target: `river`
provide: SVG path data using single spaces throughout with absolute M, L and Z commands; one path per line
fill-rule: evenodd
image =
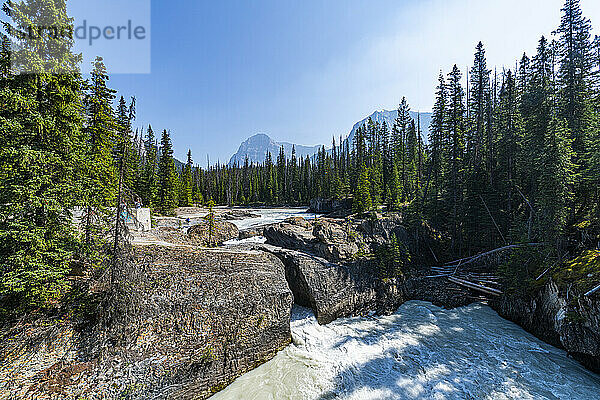
M 426 302 L 410 301 L 401 306 L 394 315 L 350 318 L 340 319 L 326 326 L 319 326 L 310 310 L 295 306 L 292 315 L 292 344 L 277 354 L 275 358 L 241 377 L 225 389 L 214 396 L 210 400 L 295 399 L 350 399 L 354 400 L 395 399 L 600 399 L 600 377 L 586 370 L 560 350 L 544 343 L 514 324 L 501 318 L 489 307 L 477 304 L 450 310 L 443 309 Z
M 274 223 L 281 222 L 290 217 L 302 217 L 308 220 L 314 218 L 316 214 L 308 212 L 306 208 L 249 208 L 244 210 L 261 216 L 256 218 L 249 218 L 241 220 L 237 220 L 231 221 L 241 230 L 249 229 Z
M 233 223 L 237 226 L 239 230 L 246 230 L 262 226 L 281 222 L 290 217 L 301 217 L 310 220 L 315 218 L 316 214 L 308 212 L 306 208 L 276 208 L 272 209 L 266 208 L 258 208 L 254 209 L 244 209 L 244 210 L 260 216 L 255 218 L 249 218 L 231 221 Z M 265 243 L 267 239 L 262 236 L 257 236 L 246 239 L 235 239 L 227 241 L 223 244 L 227 246 L 236 245 L 246 243 Z

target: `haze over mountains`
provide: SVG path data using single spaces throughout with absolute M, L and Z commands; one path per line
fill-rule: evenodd
M 285 142 L 277 142 L 272 139 L 266 134 L 258 134 L 251 137 L 242 143 L 237 152 L 230 158 L 229 165 L 232 165 L 236 163 L 243 164 L 246 156 L 250 162 L 261 163 L 265 161 L 267 151 L 271 152 L 272 157 L 275 160 L 280 150 L 281 146 L 283 146 L 287 158 L 291 157 L 292 147 L 295 146 L 297 157 L 311 156 L 316 154 L 321 145 L 311 146 L 307 146 Z M 369 116 L 356 123 L 345 140 L 348 141 L 351 147 L 356 132 L 359 127 L 367 123 L 369 118 L 372 118 L 374 122 L 386 123 L 391 132 L 394 122 L 397 117 L 397 110 L 390 111 L 384 110 L 376 111 Z M 427 144 L 432 113 L 419 113 L 411 111 L 411 116 L 416 122 L 420 119 L 421 134 L 425 143 Z

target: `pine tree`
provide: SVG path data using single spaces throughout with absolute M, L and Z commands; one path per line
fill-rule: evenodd
M 139 167 L 141 163 L 140 156 L 136 143 L 136 139 L 132 135 L 132 124 L 135 119 L 136 107 L 136 99 L 132 97 L 129 106 L 122 95 L 117 108 L 116 118 L 117 144 L 114 148 L 116 152 L 115 156 L 118 165 L 120 157 L 124 157 L 124 173 L 123 184 L 128 191 L 132 191 L 139 186 L 141 180 Z
M 90 172 L 90 198 L 94 200 L 92 205 L 96 207 L 101 206 L 112 206 L 116 195 L 117 173 L 115 168 L 114 159 L 112 152 L 116 144 L 117 139 L 115 130 L 116 126 L 112 105 L 115 91 L 107 87 L 108 76 L 102 57 L 97 57 L 92 71 L 85 100 L 87 122 L 84 130 L 88 136 L 90 164 L 92 168 Z
M 428 192 L 432 194 L 428 196 L 429 207 L 429 217 L 437 224 L 442 220 L 441 213 L 440 203 L 443 191 L 444 173 L 446 166 L 447 154 L 446 150 L 448 145 L 445 133 L 446 125 L 446 117 L 448 98 L 447 87 L 443 73 L 440 70 L 435 103 L 433 108 L 429 140 L 429 148 L 430 150 L 428 171 L 428 181 L 432 181 L 431 188 Z
M 449 158 L 447 168 L 448 170 L 443 174 L 446 178 L 446 197 L 445 201 L 451 211 L 450 214 L 450 230 L 452 237 L 452 250 L 459 250 L 462 243 L 462 234 L 460 230 L 462 219 L 460 218 L 463 199 L 463 185 L 464 151 L 465 122 L 464 91 L 461 84 L 462 74 L 455 64 L 448 78 L 448 89 L 449 97 L 447 117 L 447 141 L 449 148 Z
M 498 130 L 501 134 L 498 147 L 499 153 L 498 167 L 499 183 L 499 190 L 505 200 L 506 207 L 504 221 L 503 225 L 505 234 L 509 234 L 512 230 L 516 228 L 516 216 L 517 206 L 522 201 L 515 186 L 520 183 L 519 174 L 519 167 L 522 162 L 523 140 L 524 133 L 523 128 L 523 121 L 520 113 L 515 78 L 510 70 L 505 73 L 505 80 L 500 91 L 500 98 L 498 124 Z
M 544 166 L 538 178 L 539 198 L 540 231 L 544 240 L 556 243 L 560 250 L 559 236 L 566 227 L 568 206 L 572 195 L 571 187 L 574 181 L 574 170 L 572 162 L 572 143 L 566 122 L 554 117 L 550 122 L 544 143 L 544 151 L 539 155 Z
M 556 32 L 559 36 L 558 48 L 559 56 L 559 72 L 558 76 L 560 117 L 565 119 L 573 141 L 573 161 L 576 166 L 575 191 L 574 203 L 570 205 L 570 216 L 572 220 L 586 218 L 592 206 L 597 188 L 589 185 L 594 183 L 586 178 L 594 168 L 589 149 L 594 146 L 595 137 L 594 120 L 592 105 L 592 93 L 595 77 L 593 73 L 594 59 L 592 52 L 591 33 L 591 25 L 590 20 L 584 17 L 581 9 L 579 0 L 566 0 L 562 12 L 561 24 Z
M 559 75 L 560 89 L 561 117 L 566 119 L 573 138 L 573 145 L 577 156 L 581 157 L 584 151 L 590 122 L 589 87 L 592 65 L 592 58 L 590 53 L 591 45 L 590 40 L 591 22 L 583 16 L 579 0 L 566 0 L 562 12 L 561 24 L 556 32 L 560 37 L 559 44 L 560 58 Z
M 487 102 L 489 98 L 490 86 L 490 71 L 487 67 L 485 52 L 482 42 L 479 42 L 476 49 L 474 65 L 471 70 L 471 86 L 469 89 L 471 94 L 468 105 L 469 109 L 469 115 L 473 122 L 473 129 L 469 130 L 466 144 L 469 155 L 469 163 L 474 168 L 478 167 L 482 161 L 486 150 L 485 143 Z
M 273 204 L 277 202 L 276 174 L 272 159 L 271 153 L 268 150 L 266 154 L 265 165 L 265 171 L 266 175 L 265 184 L 265 195 L 264 197 L 269 204 Z
M 465 173 L 464 201 L 463 205 L 465 217 L 463 223 L 463 232 L 466 239 L 467 251 L 471 251 L 471 248 L 486 247 L 493 243 L 482 243 L 481 238 L 491 242 L 496 232 L 493 226 L 493 215 L 490 215 L 487 203 L 490 203 L 489 193 L 491 189 L 493 156 L 492 152 L 495 138 L 491 137 L 491 129 L 488 123 L 489 118 L 490 84 L 490 71 L 487 66 L 483 44 L 479 42 L 476 49 L 474 64 L 471 70 L 469 94 L 467 108 L 468 119 L 465 125 L 465 139 L 466 151 L 464 163 Z
M 544 173 L 545 166 L 540 163 L 540 157 L 544 151 L 550 121 L 554 118 L 554 94 L 551 80 L 552 70 L 551 72 L 550 54 L 546 39 L 542 37 L 539 42 L 536 56 L 532 58 L 528 74 L 528 81 L 527 90 L 521 93 L 521 107 L 524 124 L 523 147 L 520 165 L 517 171 L 522 193 L 533 208 L 537 208 L 540 196 L 539 189 L 539 176 Z M 527 238 L 531 240 L 535 229 L 533 215 L 529 215 L 527 223 Z
M 390 195 L 388 204 L 390 209 L 395 210 L 400 210 L 402 203 L 402 189 L 397 167 L 396 162 L 393 162 L 390 183 Z
M 108 76 L 102 57 L 97 57 L 93 64 L 94 68 L 91 73 L 90 82 L 86 84 L 86 92 L 84 100 L 86 119 L 84 130 L 87 136 L 88 149 L 87 154 L 89 169 L 86 173 L 86 204 L 85 227 L 86 245 L 92 246 L 93 215 L 108 215 L 110 207 L 114 206 L 117 188 L 117 173 L 113 155 L 113 149 L 117 142 L 115 121 L 112 106 L 115 91 L 107 87 Z
M 531 59 L 524 53 L 519 63 L 517 78 L 518 85 L 518 89 L 520 93 L 526 93 L 529 89 L 530 65 Z M 522 112 L 524 115 L 525 113 L 523 110 Z
M 299 194 L 300 180 L 298 172 L 298 161 L 296 155 L 296 150 L 294 144 L 292 147 L 291 159 L 289 164 L 290 170 L 289 177 L 290 175 L 290 193 L 289 197 L 292 204 L 295 204 L 300 201 Z
M 285 151 L 283 145 L 280 148 L 279 154 L 277 158 L 277 196 L 280 202 L 285 201 L 286 185 L 287 184 L 286 179 L 286 160 Z
M 359 165 L 358 179 L 354 195 L 353 208 L 354 212 L 359 213 L 364 213 L 368 211 L 372 210 L 373 207 L 371 199 L 370 188 L 369 174 L 368 169 L 364 161 Z
M 193 189 L 192 191 L 193 186 L 192 175 L 193 163 L 192 154 L 190 149 L 188 149 L 187 158 L 187 162 L 184 168 L 183 178 L 184 196 L 183 202 L 185 207 L 191 207 L 193 204 Z
M 403 189 L 403 200 L 406 200 L 406 196 L 408 195 L 407 188 L 409 188 L 407 171 L 406 148 L 406 139 L 408 134 L 408 130 L 412 119 L 410 116 L 410 108 L 405 98 L 402 99 L 397 112 L 398 114 L 394 124 L 391 142 L 392 150 L 399 169 L 400 177 Z
M 158 159 L 157 161 L 158 151 L 154 132 L 150 124 L 147 129 L 145 144 L 145 152 L 146 154 L 144 162 L 144 168 L 142 176 L 142 181 L 140 194 L 143 204 L 150 206 L 156 204 L 156 199 L 158 188 L 158 178 L 157 171 Z
M 0 131 L 3 141 L 0 151 L 0 263 L 0 297 L 5 302 L 15 301 L 14 307 L 42 306 L 65 293 L 69 286 L 65 277 L 70 270 L 70 263 L 78 246 L 71 218 L 71 211 L 85 199 L 83 182 L 88 166 L 85 135 L 82 130 L 82 78 L 75 72 L 81 59 L 70 52 L 74 41 L 69 38 L 52 38 L 45 36 L 35 41 L 22 41 L 20 46 L 11 52 L 13 71 L 32 72 L 16 75 L 0 87 Z M 64 1 L 51 0 L 15 2 L 5 2 L 3 9 L 13 20 L 4 24 L 5 30 L 17 41 L 19 33 L 18 27 L 26 23 L 41 26 L 72 26 Z M 30 9 L 48 9 L 44 15 L 21 13 Z
M 162 134 L 160 151 L 158 179 L 158 210 L 164 215 L 171 215 L 177 205 L 177 199 L 176 172 L 173 157 L 173 151 L 169 132 L 165 129 Z

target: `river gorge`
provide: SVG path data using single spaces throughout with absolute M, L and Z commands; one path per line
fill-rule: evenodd
M 410 247 L 410 239 L 398 214 L 381 215 L 374 219 L 316 217 L 305 209 L 240 209 L 216 208 L 215 215 L 219 248 L 202 248 L 207 210 L 198 209 L 180 210 L 178 217 L 158 218 L 152 231 L 133 233 L 132 269 L 143 273 L 132 276 L 118 329 L 90 322 L 72 314 L 53 321 L 24 321 L 4 331 L 0 354 L 0 400 L 25 398 L 54 399 L 88 398 L 258 400 L 405 399 L 595 399 L 600 391 L 600 376 L 591 371 L 598 370 L 600 310 L 596 297 L 585 298 L 574 289 L 566 295 L 551 278 L 532 296 L 483 297 L 446 281 L 444 277 L 430 279 L 431 269 L 420 265 L 407 266 L 400 277 L 381 279 L 376 258 L 356 257 L 389 242 L 392 235 Z M 480 263 L 487 271 L 497 267 L 491 259 Z
M 600 392 L 600 376 L 587 370 L 561 350 L 545 343 L 514 323 L 501 318 L 495 311 L 486 305 L 477 303 L 452 309 L 445 309 L 424 301 L 407 301 L 390 316 L 371 315 L 360 317 L 340 318 L 326 325 L 319 325 L 312 310 L 294 305 L 291 321 L 292 343 L 264 365 L 240 377 L 227 388 L 213 396 L 214 400 L 288 399 L 292 400 L 335 399 L 361 400 L 378 399 L 596 399 Z M 268 223 L 281 221 L 281 215 L 266 212 Z M 244 229 L 251 225 L 242 221 L 238 225 Z M 285 217 L 306 216 L 292 212 Z

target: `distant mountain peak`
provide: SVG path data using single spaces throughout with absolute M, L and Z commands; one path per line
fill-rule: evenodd
M 362 126 L 363 126 L 371 119 L 380 124 L 385 122 L 390 130 L 392 129 L 398 114 L 397 110 L 378 110 L 355 124 L 346 140 L 352 145 L 356 131 Z M 428 143 L 429 131 L 432 114 L 420 112 L 410 111 L 410 116 L 417 122 L 418 117 L 420 116 L 420 123 L 421 133 L 424 143 Z
M 308 156 L 314 156 L 322 146 L 307 146 L 283 142 L 276 142 L 271 137 L 264 133 L 258 133 L 243 141 L 238 150 L 230 159 L 229 165 L 233 165 L 236 163 L 242 165 L 247 157 L 250 162 L 257 163 L 261 163 L 265 161 L 267 151 L 269 151 L 275 160 L 278 155 L 283 145 L 287 159 L 291 157 L 292 147 L 295 146 L 297 158 L 302 158 Z M 375 122 L 388 124 L 388 128 L 392 128 L 397 115 L 397 111 L 382 110 L 378 110 L 355 124 L 350 133 L 344 141 L 352 145 L 355 134 L 358 128 L 366 124 L 370 118 Z M 431 121 L 431 113 L 420 113 L 421 129 L 423 140 L 427 144 L 429 133 L 429 128 Z M 411 117 L 416 121 L 419 113 L 411 111 Z
M 246 156 L 250 162 L 257 163 L 261 163 L 265 161 L 268 150 L 274 158 L 278 157 L 282 145 L 287 158 L 291 158 L 292 148 L 295 147 L 297 158 L 304 157 L 307 155 L 311 156 L 317 152 L 320 146 L 306 146 L 284 142 L 276 142 L 269 136 L 263 133 L 259 133 L 252 136 L 242 143 L 236 153 L 230 158 L 229 165 L 233 165 L 236 163 L 242 165 L 245 161 Z

